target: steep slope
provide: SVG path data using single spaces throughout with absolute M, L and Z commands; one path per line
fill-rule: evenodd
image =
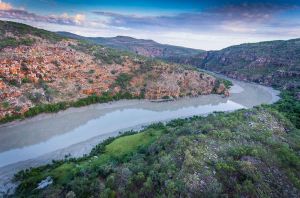
M 300 39 L 296 39 L 284 41 L 273 41 L 254 43 L 243 44 L 229 47 L 218 51 L 201 51 L 168 45 L 163 45 L 150 40 L 139 40 L 128 37 L 98 38 L 91 38 L 83 37 L 70 33 L 62 32 L 59 34 L 73 38 L 79 38 L 91 41 L 95 43 L 101 44 L 115 48 L 129 51 L 147 56 L 160 58 L 172 62 L 183 64 L 187 64 L 199 67 L 208 70 L 222 73 L 236 79 L 245 80 L 260 83 L 266 85 L 284 88 L 296 87 L 300 85 Z
M 108 38 L 102 37 L 85 37 L 74 34 L 67 32 L 58 32 L 58 34 L 71 38 L 80 39 L 90 41 L 96 44 L 104 45 L 104 46 L 123 50 L 130 51 L 137 54 L 149 57 L 153 57 L 165 59 L 170 60 L 176 57 L 189 57 L 197 54 L 203 50 L 199 50 L 188 48 L 182 47 L 163 44 L 158 43 L 152 40 L 136 39 L 131 37 L 123 36 L 112 37 Z
M 38 29 L 25 25 L 9 22 L 0 22 L 0 92 L 0 119 L 6 116 L 23 115 L 35 115 L 37 112 L 52 111 L 69 106 L 77 106 L 85 103 L 84 102 L 76 103 L 75 102 L 90 95 L 101 96 L 105 98 L 90 98 L 92 102 L 134 97 L 152 99 L 167 98 L 172 97 L 176 98 L 181 96 L 217 93 L 227 93 L 226 87 L 215 78 L 207 74 L 203 73 L 174 64 L 169 64 L 128 53 L 114 50 L 98 45 L 89 44 L 89 43 L 77 40 L 64 38 L 53 33 Z M 41 106 L 43 107 L 30 110 L 33 107 L 38 107 L 44 104 L 59 104 L 58 106 Z
M 212 51 L 201 53 L 191 58 L 174 60 L 175 62 L 189 64 L 205 69 L 222 73 L 230 77 L 236 78 L 236 79 L 252 81 L 266 85 L 274 86 L 283 88 L 287 88 L 300 86 L 300 39 L 292 39 L 294 40 L 282 41 L 274 41 L 255 43 L 245 44 L 229 47 L 219 51 Z

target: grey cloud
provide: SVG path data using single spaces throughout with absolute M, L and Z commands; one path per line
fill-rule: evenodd
M 65 25 L 80 25 L 78 18 L 71 16 L 66 15 L 58 16 L 46 16 L 38 15 L 34 13 L 31 13 L 25 10 L 13 9 L 9 9 L 11 10 L 0 10 L 0 18 L 10 19 L 14 19 L 26 21 L 38 22 L 42 22 L 58 24 Z
M 299 9 L 299 7 L 292 5 L 281 5 L 265 4 L 257 3 L 255 4 L 246 4 L 223 6 L 225 7 L 212 8 L 198 12 L 182 13 L 174 15 L 166 16 L 168 15 L 160 16 L 148 16 L 128 15 L 110 12 L 95 11 L 93 13 L 98 15 L 105 16 L 110 18 L 110 24 L 116 26 L 121 26 L 133 28 L 151 27 L 164 28 L 168 28 L 189 29 L 207 31 L 211 30 L 215 30 L 219 28 L 228 22 L 238 22 L 239 24 L 252 25 L 265 25 L 272 22 L 274 16 L 281 12 L 294 9 Z

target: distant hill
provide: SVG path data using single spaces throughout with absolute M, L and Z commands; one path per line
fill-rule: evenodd
M 137 54 L 149 57 L 153 57 L 165 59 L 170 60 L 176 57 L 180 57 L 184 58 L 196 55 L 200 52 L 203 52 L 203 50 L 199 50 L 188 48 L 182 47 L 163 44 L 158 43 L 152 40 L 138 39 L 133 38 L 125 36 L 109 37 L 85 37 L 77 35 L 72 33 L 66 32 L 57 32 L 58 34 L 66 37 L 84 40 L 90 41 L 96 44 L 100 44 L 109 47 L 133 52 Z
M 237 79 L 251 81 L 267 85 L 285 88 L 300 86 L 300 39 L 292 39 L 294 40 L 281 41 L 283 40 L 254 43 L 250 43 L 233 46 L 217 51 L 211 51 L 200 53 L 197 55 L 185 59 L 181 58 L 173 59 L 174 62 L 188 64 L 200 67 L 200 68 L 224 74 Z

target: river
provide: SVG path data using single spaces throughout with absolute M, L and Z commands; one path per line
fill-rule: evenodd
M 243 108 L 250 108 L 257 105 L 263 104 L 270 104 L 278 100 L 278 96 L 279 92 L 271 88 L 251 83 L 242 82 L 230 79 L 234 85 L 230 90 L 230 97 L 225 98 L 219 95 L 210 95 L 191 98 L 182 98 L 174 101 L 162 102 L 153 102 L 146 100 L 124 100 L 103 104 L 97 104 L 79 108 L 72 108 L 53 114 L 42 114 L 35 117 L 20 121 L 11 122 L 0 126 L 0 197 L 2 192 L 14 187 L 10 180 L 14 173 L 22 169 L 41 165 L 46 163 L 50 163 L 53 159 L 62 159 L 66 155 L 70 155 L 74 157 L 78 157 L 90 152 L 91 148 L 103 140 L 111 136 L 116 136 L 120 132 L 133 129 L 137 130 L 151 123 L 161 121 L 166 121 L 177 118 L 182 118 L 197 115 L 206 115 L 215 111 L 231 111 Z

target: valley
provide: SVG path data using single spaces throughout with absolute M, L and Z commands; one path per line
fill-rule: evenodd
M 160 44 L 150 40 L 141 40 L 122 36 L 110 38 L 83 37 L 64 32 L 58 34 L 18 23 L 0 21 L 0 98 L 1 102 L 0 111 L 1 124 L 0 129 L 0 196 L 22 197 L 158 197 L 162 195 L 168 197 L 272 197 L 300 197 L 300 133 L 299 66 L 298 39 L 283 41 L 275 41 L 237 45 L 217 51 L 205 51 Z

